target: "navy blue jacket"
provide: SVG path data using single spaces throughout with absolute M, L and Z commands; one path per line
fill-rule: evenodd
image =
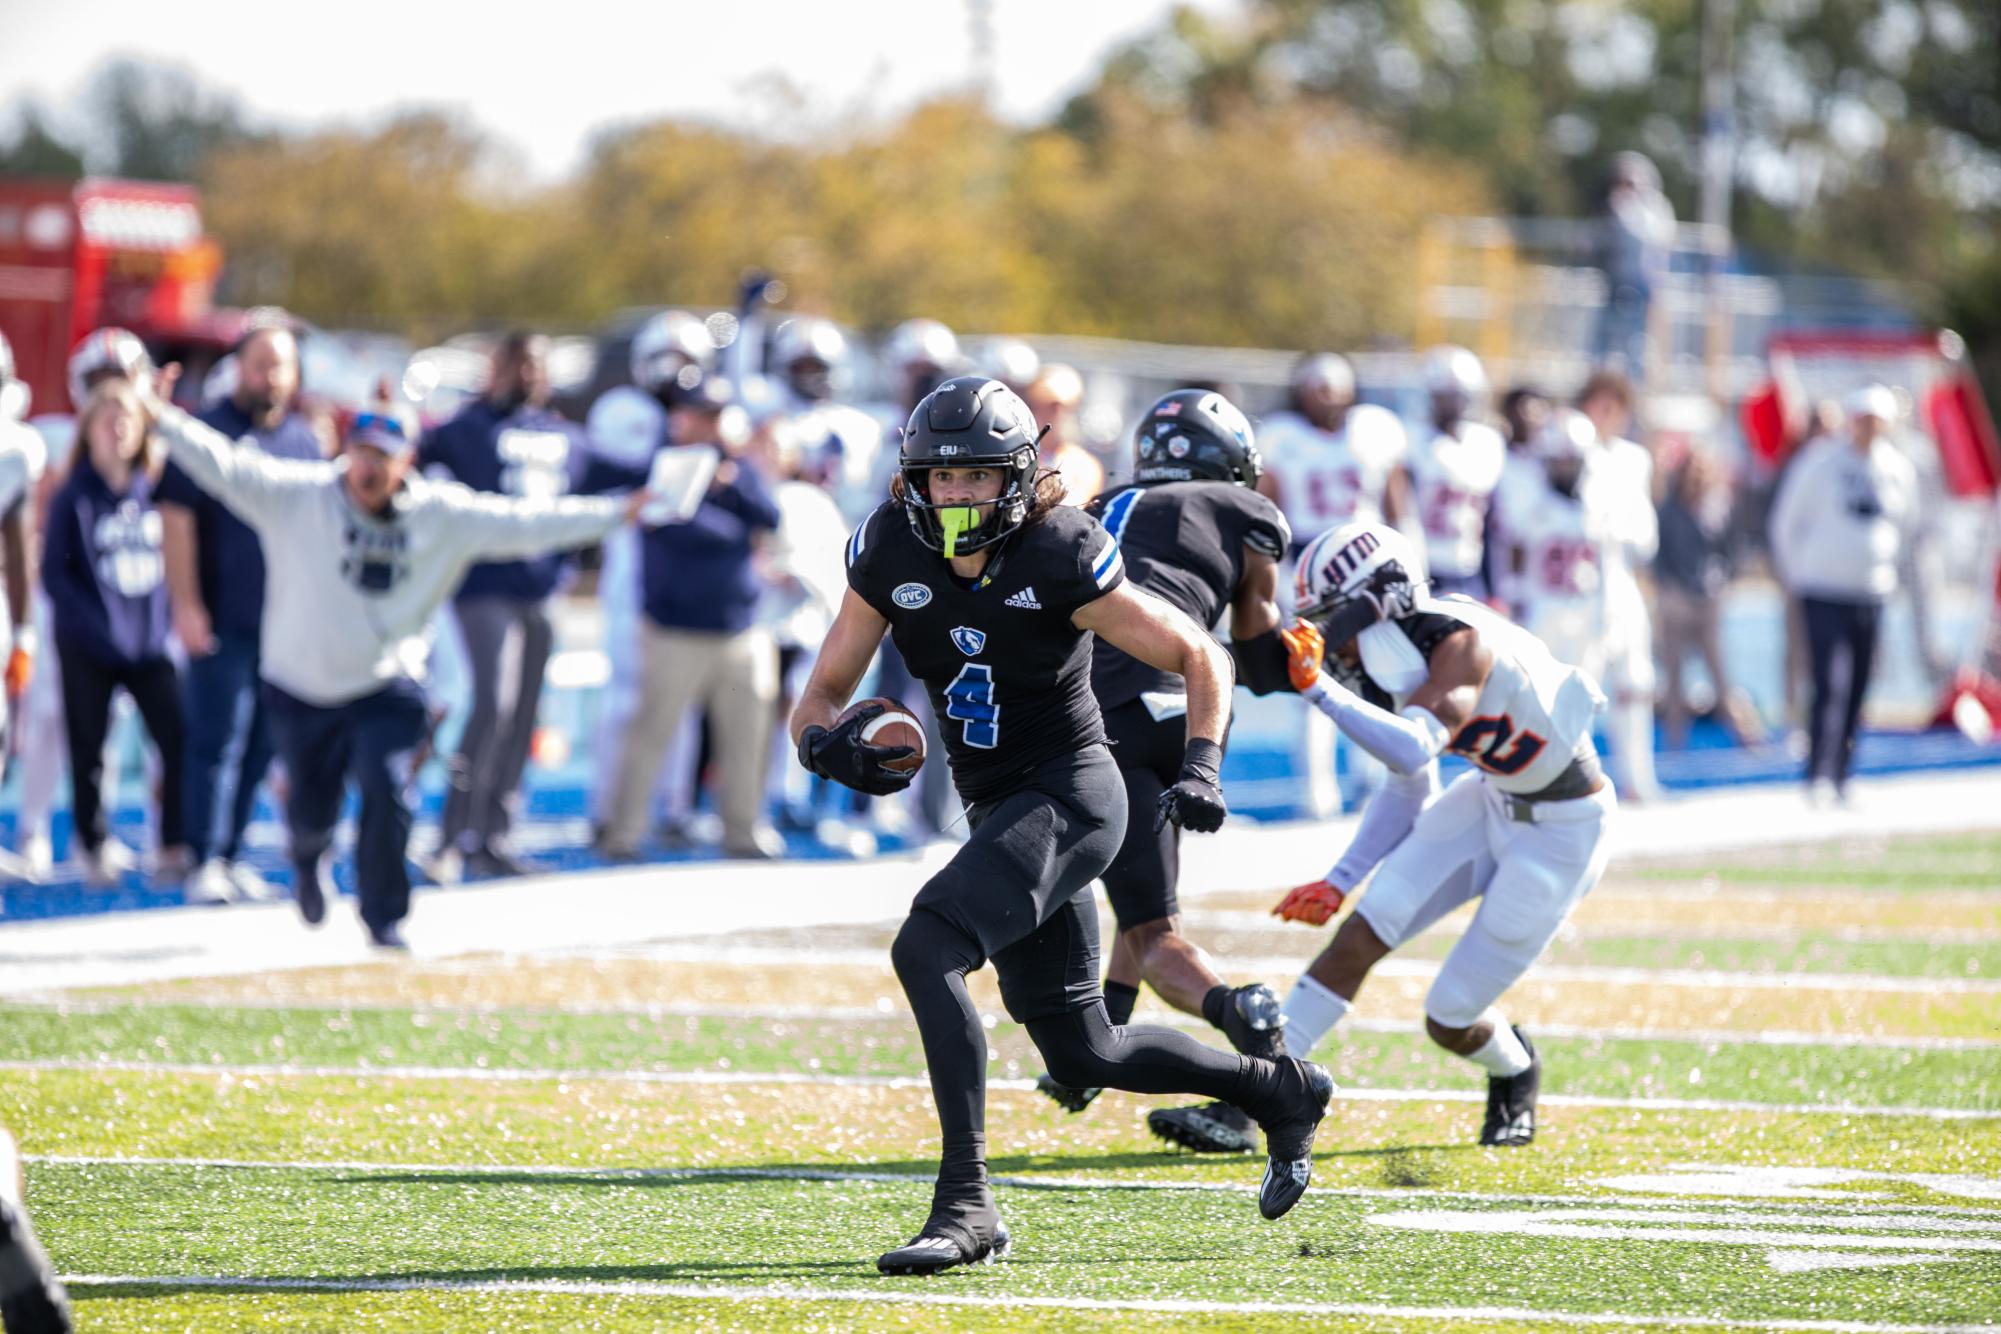
M 762 586 L 753 565 L 754 538 L 777 528 L 781 514 L 766 482 L 749 460 L 738 459 L 730 482 L 712 487 L 691 520 L 644 530 L 642 542 L 642 603 L 647 616 L 662 628 L 734 633 L 752 624 Z
M 265 566 L 260 541 L 254 531 L 218 500 L 208 494 L 170 463 L 158 484 L 157 499 L 185 506 L 194 517 L 198 550 L 198 576 L 201 596 L 216 636 L 258 641 L 264 600 Z M 270 431 L 257 430 L 233 401 L 225 399 L 197 415 L 201 421 L 235 440 L 250 440 L 252 445 L 275 457 L 314 460 L 324 456 L 319 439 L 303 416 L 292 412 Z
M 546 498 L 569 494 L 594 494 L 642 487 L 648 470 L 617 463 L 592 453 L 580 428 L 550 410 L 525 405 L 504 416 L 484 398 L 468 405 L 455 416 L 429 432 L 419 444 L 418 463 L 424 470 L 440 469 L 473 490 L 517 496 Z M 460 601 L 489 596 L 538 602 L 556 592 L 570 572 L 570 553 L 552 553 L 529 559 L 473 565 L 454 597 Z
M 153 504 L 154 483 L 144 472 L 135 473 L 125 493 L 115 494 L 92 466 L 86 450 L 79 443 L 70 475 L 50 503 L 42 575 L 52 608 L 55 638 L 62 655 L 77 654 L 108 667 L 133 665 L 166 657 L 171 615 L 164 580 L 161 516 Z

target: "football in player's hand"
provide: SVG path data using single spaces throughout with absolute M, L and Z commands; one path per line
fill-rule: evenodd
M 874 698 L 856 703 L 842 714 L 840 721 L 845 722 L 858 713 L 876 707 L 882 710 L 862 724 L 859 738 L 864 744 L 888 748 L 909 747 L 913 754 L 883 763 L 883 767 L 899 773 L 916 772 L 925 760 L 925 735 L 921 722 L 898 701 L 886 698 Z

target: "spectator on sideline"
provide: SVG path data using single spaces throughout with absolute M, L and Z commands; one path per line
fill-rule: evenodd
M 412 475 L 414 444 L 402 422 L 386 414 L 364 413 L 349 431 L 342 458 L 312 462 L 276 459 L 246 449 L 162 401 L 162 390 L 147 385 L 144 402 L 174 460 L 197 485 L 223 499 L 264 541 L 269 588 L 261 662 L 272 733 L 289 779 L 287 809 L 298 909 L 309 926 L 323 921 L 333 835 L 350 776 L 362 790 L 355 872 L 361 917 L 374 946 L 405 949 L 400 926 L 409 906 L 409 790 L 430 720 L 422 686 L 429 646 L 425 636 L 434 614 L 472 564 L 595 542 L 638 510 L 643 491 L 625 502 L 595 497 L 503 498 Z
M 38 645 L 33 619 L 34 556 L 31 524 L 34 496 L 48 452 L 39 435 L 21 422 L 31 403 L 30 387 L 16 377 L 12 348 L 4 334 L 0 332 L 0 592 L 5 594 L 4 620 L 0 620 L 0 634 L 5 636 L 4 690 L 0 690 L 0 757 L 14 748 L 26 692 L 32 678 Z M 0 758 L 0 775 L 6 772 L 5 758 Z
M 89 883 L 100 888 L 117 882 L 122 868 L 104 858 L 108 824 L 102 801 L 104 749 L 114 695 L 121 687 L 132 697 L 159 752 L 161 771 L 158 818 L 160 853 L 154 872 L 161 881 L 179 881 L 194 868 L 183 825 L 183 723 L 177 673 L 168 652 L 169 611 L 164 581 L 161 518 L 153 503 L 157 467 L 151 454 L 146 415 L 132 386 L 113 380 L 92 391 L 82 410 L 71 473 L 51 502 L 43 568 L 61 664 L 64 720 L 72 779 L 73 816 Z
M 31 677 L 19 721 L 17 847 L 30 880 L 47 880 L 54 868 L 51 816 L 61 790 L 67 745 L 61 695 L 61 673 L 48 596 L 38 580 L 34 593 L 33 619 L 40 632 L 42 660 Z M 76 419 L 93 389 L 103 382 L 151 372 L 151 362 L 143 344 L 130 331 L 109 327 L 93 331 L 78 342 L 65 365 L 69 413 L 38 414 L 30 421 L 46 447 L 46 459 L 34 496 L 34 529 L 46 534 L 50 501 L 70 472 L 69 462 L 76 443 Z M 121 873 L 137 863 L 133 851 L 111 833 L 99 850 L 99 861 Z M 106 799 L 116 797 L 116 762 L 106 766 Z
M 1676 224 L 1672 206 L 1663 192 L 1659 170 L 1649 158 L 1635 151 L 1615 154 L 1606 198 L 1601 263 L 1608 287 L 1597 330 L 1594 361 L 1623 371 L 1628 378 L 1639 382 L 1646 377 L 1650 311 L 1655 290 L 1668 271 Z
M 1716 709 L 1741 745 L 1759 744 L 1764 732 L 1747 694 L 1735 686 L 1725 664 L 1720 635 L 1721 600 L 1733 575 L 1733 503 L 1729 481 L 1720 463 L 1707 452 L 1695 450 L 1676 473 L 1659 513 L 1660 544 L 1654 563 L 1656 608 L 1659 624 L 1659 653 L 1666 677 L 1663 707 L 1667 745 L 1674 750 L 1687 746 L 1691 711 L 1683 676 L 1690 652 L 1701 655 L 1715 689 Z
M 1601 683 L 1610 700 L 1606 725 L 1611 743 L 1610 765 L 1622 799 L 1638 802 L 1656 800 L 1661 795 L 1654 768 L 1656 675 L 1652 642 L 1653 618 L 1637 576 L 1654 558 L 1658 544 L 1658 520 L 1653 498 L 1653 460 L 1648 448 L 1625 436 L 1633 420 L 1633 389 L 1629 377 L 1603 369 L 1589 377 L 1577 395 L 1576 407 L 1590 422 L 1596 434 L 1602 480 L 1598 493 L 1613 509 L 1609 531 L 1617 541 L 1617 557 L 1602 571 L 1607 583 L 1605 678 Z
M 186 654 L 185 682 L 186 770 L 183 791 L 188 842 L 198 868 L 185 887 L 188 903 L 266 899 L 271 889 L 239 853 L 273 752 L 259 684 L 259 635 L 264 606 L 265 566 L 258 535 L 171 464 L 161 478 L 157 496 L 163 526 L 167 584 L 176 634 Z M 231 355 L 235 381 L 228 395 L 198 414 L 200 420 L 245 448 L 279 458 L 308 460 L 322 457 L 319 437 L 295 408 L 300 382 L 299 349 L 291 330 L 265 326 L 247 334 Z
M 514 876 L 530 870 L 506 843 L 533 739 L 544 676 L 555 638 L 548 602 L 565 582 L 572 566 L 566 552 L 472 566 L 454 597 L 453 608 L 471 676 L 471 707 L 449 767 L 449 781 L 433 874 L 442 881 L 456 879 L 459 870 L 480 877 Z M 599 461 L 586 447 L 581 430 L 548 408 L 547 338 L 520 330 L 506 335 L 493 351 L 486 394 L 425 436 L 416 453 L 419 468 L 446 474 L 477 491 L 538 500 L 641 486 L 646 470 Z
M 1883 604 L 1897 591 L 1899 562 L 1916 514 L 1916 472 L 1887 434 L 1898 413 L 1895 394 L 1879 383 L 1857 390 L 1847 401 L 1848 438 L 1827 437 L 1805 447 L 1783 479 L 1769 520 L 1774 563 L 1786 588 L 1801 599 L 1811 664 L 1808 762 L 1805 776 L 1811 799 L 1845 801 L 1860 717 L 1872 672 Z
M 1050 363 L 1042 366 L 1023 392 L 1024 400 L 1034 415 L 1039 428 L 1044 428 L 1039 447 L 1041 467 L 1059 473 L 1064 483 L 1063 503 L 1083 506 L 1105 489 L 1104 465 L 1081 443 L 1080 407 L 1084 396 L 1084 383 L 1080 374 L 1068 364 Z
M 608 820 L 598 844 L 600 854 L 615 861 L 634 859 L 646 831 L 656 777 L 674 739 L 696 704 L 707 710 L 720 782 L 724 851 L 730 856 L 760 858 L 782 855 L 783 845 L 761 814 L 778 689 L 778 657 L 770 632 L 756 623 L 761 584 L 754 560 L 760 541 L 778 527 L 782 515 L 764 478 L 728 437 L 724 419 L 734 394 L 727 380 L 711 376 L 691 387 L 672 413 L 669 434 L 676 447 L 714 447 L 724 454 L 707 495 L 690 519 L 650 530 L 644 537 L 640 639 L 640 699 L 620 753 Z

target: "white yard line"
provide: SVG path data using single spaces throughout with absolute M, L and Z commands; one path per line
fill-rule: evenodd
M 354 1293 L 442 1292 L 507 1293 L 756 1301 L 912 1304 L 924 1306 L 1177 1314 L 1338 1316 L 1426 1321 L 1478 1321 L 1651 1328 L 1676 1327 L 1777 1330 L 1795 1334 L 1993 1334 L 1993 1325 L 1915 1325 L 1849 1321 L 1762 1319 L 1737 1320 L 1705 1315 L 1655 1316 L 1549 1311 L 1509 1307 L 1423 1307 L 1346 1303 L 1202 1301 L 1198 1300 L 980 1296 L 920 1291 L 888 1279 L 862 1290 L 818 1290 L 780 1286 L 732 1287 L 634 1282 L 522 1281 L 415 1278 L 351 1278 L 65 1275 L 62 1280 L 71 1287 L 112 1286 L 191 1290 L 214 1289 Z
M 1623 966 L 1535 965 L 1527 979 L 1542 982 L 1737 990 L 1821 991 L 1851 993 L 2001 995 L 2001 978 L 1940 978 L 1841 973 L 1799 973 L 1647 968 Z M 834 967 L 872 968 L 889 973 L 888 950 L 880 948 L 822 949 L 790 946 L 720 945 L 680 941 L 609 949 L 564 949 L 534 957 L 591 960 L 627 960 L 663 964 L 696 964 L 795 968 Z M 1311 955 L 1246 957 L 1207 951 L 1219 971 L 1287 977 L 1298 971 Z M 1438 974 L 1443 961 L 1391 957 L 1373 967 L 1370 977 L 1430 980 Z M 519 958 L 488 960 L 487 968 L 515 967 Z
M 358 1161 L 266 1160 L 104 1155 L 21 1154 L 24 1163 L 59 1166 L 184 1168 L 231 1171 L 336 1172 L 367 1175 L 484 1175 L 583 1180 L 796 1181 L 930 1186 L 932 1180 L 922 1174 L 804 1166 L 683 1168 L 591 1168 L 568 1165 L 483 1163 L 389 1163 Z M 1715 1206 L 1721 1197 L 1714 1193 L 1685 1196 L 1661 1193 L 1577 1195 L 1328 1186 L 1312 1188 L 1314 1196 L 1397 1201 L 1443 1199 L 1492 1204 L 1536 1204 L 1660 1209 L 1678 1206 Z M 1138 1180 L 1100 1177 L 994 1175 L 990 1182 L 1009 1189 L 1255 1194 L 1258 1183 Z M 2001 1217 L 1995 1210 L 1974 1207 L 1877 1203 L 1860 1194 L 1851 1199 L 1815 1201 L 1814 1208 L 1833 1212 L 1910 1215 L 1920 1220 L 1934 1216 L 1990 1220 Z M 1797 1210 L 1797 1200 L 1752 1197 L 1729 1202 L 1735 1210 Z M 1238 1159 L 1248 1167 L 1257 1161 L 1247 1154 Z M 1186 1161 L 1164 1153 L 1163 1162 Z
M 12 1008 L 46 1008 L 68 1015 L 93 1015 L 156 1007 L 214 1010 L 289 1011 L 335 1015 L 353 1012 L 409 1012 L 430 1015 L 505 1018 L 547 1016 L 634 1016 L 660 1020 L 691 1019 L 837 1023 L 892 1022 L 907 1026 L 911 1019 L 901 1000 L 876 1006 L 793 1006 L 752 1003 L 741 1005 L 628 1002 L 585 1002 L 554 1005 L 404 1002 L 385 1000 L 329 1001 L 313 997 L 76 998 L 55 994 L 0 1000 L 0 1015 Z M 2001 1039 L 1827 1033 L 1774 1029 L 1678 1029 L 1641 1026 L 1583 1026 L 1539 1023 L 1528 1026 L 1534 1037 L 1587 1041 L 1681 1042 L 1705 1045 L 1827 1046 L 1939 1051 L 1972 1051 L 2001 1048 Z M 1347 1018 L 1341 1031 L 1417 1037 L 1423 1025 L 1403 1020 Z M 1137 1021 L 1208 1032 L 1210 1025 L 1194 1016 L 1149 1007 L 1138 1014 Z
M 62 1071 L 203 1076 L 226 1079 L 317 1078 L 465 1081 L 491 1083 L 557 1082 L 656 1085 L 778 1085 L 782 1086 L 929 1089 L 924 1077 L 817 1074 L 802 1072 L 757 1073 L 728 1070 L 653 1071 L 649 1070 L 565 1070 L 528 1068 L 399 1066 L 355 1067 L 112 1061 L 54 1058 L 0 1061 L 0 1071 Z M 1619 1098 L 1545 1093 L 1539 1100 L 1541 1106 L 1636 1110 L 1914 1118 L 1943 1121 L 2001 1120 L 2001 1110 L 1839 1103 L 1771 1103 L 1751 1101 L 1671 1098 Z M 1337 1087 L 1334 1098 L 1344 1101 L 1390 1103 L 1485 1103 L 1485 1092 L 1470 1090 L 1425 1090 Z M 988 1079 L 989 1090 L 1034 1091 L 1034 1081 L 1027 1079 Z

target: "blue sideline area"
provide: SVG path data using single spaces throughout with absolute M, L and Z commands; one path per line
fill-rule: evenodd
M 112 888 L 87 888 L 69 861 L 70 824 L 66 808 L 54 820 L 55 878 L 47 884 L 0 883 L 0 920 L 19 921 L 182 906 L 180 887 L 154 888 L 136 871 Z M 588 770 L 581 764 L 532 774 L 526 812 L 515 836 L 520 850 L 549 871 L 581 871 L 607 866 L 589 851 Z M 1799 782 L 1802 761 L 1781 742 L 1749 750 L 1735 745 L 1718 725 L 1701 722 L 1686 750 L 1657 754 L 1658 779 L 1671 791 Z M 1293 753 L 1244 741 L 1229 753 L 1224 768 L 1225 788 L 1237 817 L 1268 821 L 1296 820 L 1306 814 L 1297 796 L 1303 787 Z M 1864 733 L 1856 771 L 1864 777 L 2001 765 L 2001 745 L 1978 746 L 1951 729 L 1924 732 L 1876 731 Z M 252 830 L 250 859 L 275 884 L 290 884 L 277 812 L 265 801 Z M 147 819 L 136 798 L 142 785 L 136 770 L 125 775 L 114 823 L 117 834 L 135 848 L 147 845 Z M 790 855 L 803 861 L 847 857 L 818 843 L 808 831 L 787 830 L 785 836 Z M 435 821 L 442 802 L 442 774 L 434 764 L 425 777 L 422 821 Z M 648 861 L 674 863 L 716 859 L 714 851 L 654 848 Z M 11 790 L 0 798 L 0 843 L 16 847 L 14 806 Z M 343 893 L 351 893 L 351 869 L 343 859 L 334 872 Z M 908 844 L 894 837 L 881 838 L 881 852 L 907 851 Z M 1340 764 L 1344 792 L 1355 795 L 1344 752 Z M 457 892 L 424 886 L 421 893 Z M 1450 763 L 1447 778 L 1463 766 Z

